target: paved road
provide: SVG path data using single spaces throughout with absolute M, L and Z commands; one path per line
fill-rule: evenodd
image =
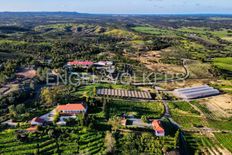
M 168 105 L 167 101 L 166 100 L 162 100 L 163 104 L 165 108 L 165 112 L 163 117 L 161 118 L 165 118 L 169 120 L 176 128 L 180 130 L 180 144 L 181 142 L 180 149 L 180 153 L 183 155 L 189 155 L 188 147 L 187 146 L 187 142 L 185 140 L 183 131 L 181 129 L 180 125 L 172 119 Z

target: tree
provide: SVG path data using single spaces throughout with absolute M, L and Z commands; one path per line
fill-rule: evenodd
M 23 104 L 18 104 L 15 108 L 16 113 L 23 114 L 25 111 L 25 105 Z
M 16 109 L 14 105 L 12 105 L 8 107 L 9 112 L 11 119 L 14 119 L 17 115 Z
M 107 154 L 114 154 L 115 150 L 115 147 L 116 141 L 114 137 L 110 131 L 107 131 L 105 136 L 105 140 L 106 150 Z
M 115 131 L 118 129 L 121 124 L 121 119 L 118 117 L 114 117 L 114 118 L 109 120 L 109 122 L 112 126 L 112 130 Z
M 60 115 L 59 112 L 56 112 L 54 116 L 53 117 L 53 123 L 56 124 L 59 120 Z
M 97 92 L 96 87 L 93 87 L 93 96 L 96 96 L 97 94 Z
M 141 120 L 142 118 L 143 122 L 148 123 L 148 119 L 146 115 L 142 115 Z
M 78 114 L 77 113 L 76 118 L 78 125 L 83 126 L 84 124 L 84 115 L 82 114 Z
M 55 99 L 53 95 L 51 93 L 49 89 L 50 88 L 44 88 L 43 90 L 42 88 L 41 95 L 41 99 L 44 104 L 48 107 L 49 107 L 54 103 Z

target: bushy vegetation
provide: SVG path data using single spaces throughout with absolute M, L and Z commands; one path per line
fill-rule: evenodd
M 127 133 L 122 135 L 117 135 L 121 137 L 120 138 L 118 142 L 118 147 L 121 148 L 117 150 L 117 154 L 127 155 L 128 154 L 139 154 L 143 153 L 162 155 L 164 151 L 165 152 L 169 150 L 174 149 L 174 138 L 170 137 L 154 137 L 154 135 L 150 133 L 144 133 L 140 135 L 138 135 L 131 133 Z

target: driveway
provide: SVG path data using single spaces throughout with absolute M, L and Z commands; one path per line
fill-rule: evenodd
M 132 123 L 131 125 L 133 125 L 131 126 L 143 127 L 147 128 L 148 127 L 152 127 L 152 124 L 150 123 L 146 123 L 142 121 L 144 120 L 134 118 L 130 118 L 126 120 L 133 122 Z M 130 126 L 130 125 L 126 125 L 129 126 Z
M 39 117 L 45 120 L 47 122 L 52 122 L 53 120 L 53 116 L 54 116 L 56 111 L 54 110 L 56 109 L 53 110 L 50 112 Z

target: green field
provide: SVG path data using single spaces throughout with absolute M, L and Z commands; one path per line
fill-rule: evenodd
M 216 58 L 213 60 L 213 64 L 218 68 L 222 70 L 228 71 L 232 72 L 232 57 L 226 57 L 224 58 Z
M 230 133 L 215 133 L 216 138 L 220 143 L 220 144 L 226 148 L 231 152 L 232 152 L 232 134 Z
M 157 102 L 145 102 L 131 101 L 127 101 L 119 100 L 117 101 L 111 101 L 107 104 L 109 104 L 109 113 L 110 117 L 119 116 L 123 113 L 130 114 L 134 115 L 135 117 L 139 118 L 143 115 L 145 115 L 149 117 L 156 118 L 160 118 L 164 112 L 164 108 L 162 104 L 163 103 Z
M 199 115 L 200 113 L 193 108 L 188 102 L 180 101 L 178 102 L 171 102 L 169 103 L 169 107 L 173 110 L 177 110 L 177 112 L 179 111 L 183 111 L 187 112 L 191 114 L 194 114 Z
M 195 127 L 202 127 L 206 125 L 205 120 L 201 117 L 199 112 L 194 109 L 188 102 L 184 102 L 180 101 L 181 102 L 170 102 L 169 105 L 170 111 L 172 116 L 174 120 L 175 121 L 181 126 L 185 129 L 191 129 Z
M 167 29 L 163 29 L 147 26 L 138 26 L 134 27 L 131 29 L 137 32 L 148 34 L 155 35 L 172 35 L 176 34 L 172 31 Z

